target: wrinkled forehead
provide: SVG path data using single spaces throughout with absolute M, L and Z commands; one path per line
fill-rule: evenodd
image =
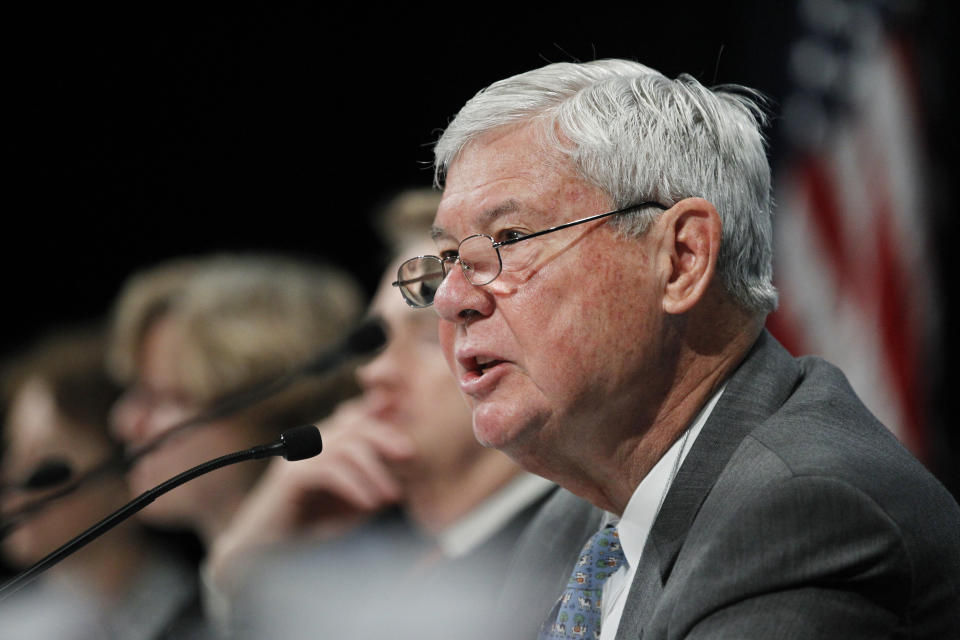
M 545 151 L 530 127 L 510 130 L 500 135 L 483 137 L 466 146 L 451 164 L 441 201 L 433 225 L 433 239 L 459 239 L 473 233 L 486 232 L 494 222 L 504 217 L 519 217 L 534 227 L 547 226 L 563 220 L 567 209 L 607 200 L 594 185 L 588 183 L 575 169 L 569 159 L 555 151 Z
M 438 216 L 431 231 L 431 236 L 434 241 L 452 237 L 458 237 L 457 233 L 447 230 L 465 226 L 477 232 L 485 232 L 499 220 L 512 215 L 521 215 L 528 219 L 537 216 L 536 209 L 515 198 L 507 196 L 502 199 L 495 199 L 486 203 L 475 203 L 465 202 L 459 208 L 454 204 L 448 207 L 445 215 L 441 218 L 438 210 Z M 447 221 L 447 226 L 443 226 L 441 219 Z

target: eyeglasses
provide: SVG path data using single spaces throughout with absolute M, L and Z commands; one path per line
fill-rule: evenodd
M 444 257 L 428 255 L 414 257 L 402 263 L 398 270 L 398 278 L 391 285 L 399 288 L 406 303 L 411 307 L 420 308 L 432 306 L 436 293 L 450 269 L 451 263 L 459 263 L 467 281 L 476 286 L 488 285 L 499 277 L 504 268 L 500 248 L 512 245 L 577 225 L 608 217 L 632 212 L 650 206 L 663 210 L 669 208 L 657 202 L 646 201 L 617 210 L 595 215 L 522 236 L 497 242 L 491 236 L 484 234 L 474 234 L 460 241 L 456 254 Z M 528 265 L 528 260 L 513 257 L 516 263 Z

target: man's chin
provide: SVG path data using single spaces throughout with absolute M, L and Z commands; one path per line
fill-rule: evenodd
M 476 439 L 483 447 L 498 449 L 510 455 L 528 439 L 529 434 L 537 429 L 537 421 L 512 411 L 504 411 L 500 406 L 488 404 L 481 404 L 474 407 L 473 418 L 473 431 Z

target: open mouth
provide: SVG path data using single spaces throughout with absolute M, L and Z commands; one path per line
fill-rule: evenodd
M 511 361 L 491 355 L 474 354 L 468 355 L 464 353 L 458 359 L 462 371 L 460 382 L 461 391 L 468 395 L 475 396 L 483 395 L 496 387 L 498 383 L 510 370 Z
M 503 360 L 492 358 L 479 357 L 474 360 L 474 365 L 473 370 L 480 375 L 482 375 L 488 370 L 504 362 Z

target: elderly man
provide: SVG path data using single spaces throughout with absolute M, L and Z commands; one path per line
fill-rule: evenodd
M 710 637 L 957 637 L 960 628 L 960 509 L 947 491 L 862 406 L 838 369 L 817 358 L 794 359 L 764 329 L 765 316 L 777 306 L 771 275 L 770 177 L 761 130 L 765 120 L 754 92 L 741 88 L 706 89 L 688 75 L 672 80 L 638 63 L 611 60 L 580 64 L 555 64 L 492 84 L 465 105 L 436 145 L 437 173 L 445 189 L 433 230 L 439 253 L 404 262 L 396 283 L 411 306 L 435 306 L 445 355 L 472 410 L 476 438 L 566 488 L 548 503 L 521 540 L 502 614 L 516 637 L 643 638 Z

